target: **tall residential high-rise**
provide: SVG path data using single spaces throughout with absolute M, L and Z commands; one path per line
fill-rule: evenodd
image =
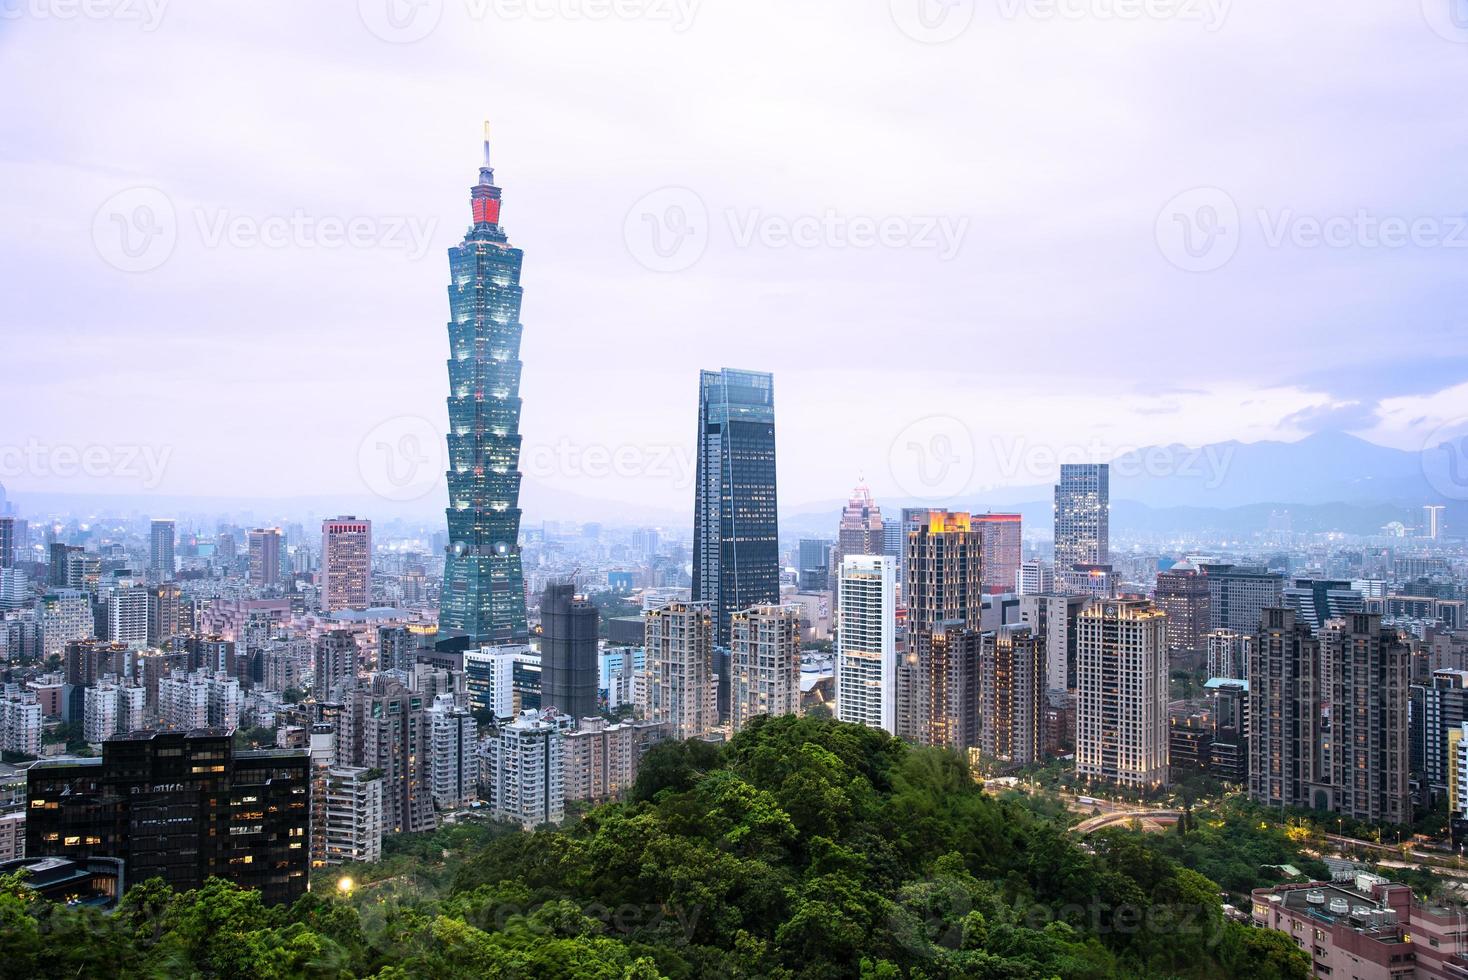
M 355 862 L 373 862 L 380 859 L 383 834 L 384 781 L 380 772 L 365 767 L 337 765 L 336 733 L 330 724 L 316 724 L 309 735 L 312 779 L 311 793 L 310 854 L 313 867 Z
M 800 659 L 801 607 L 797 605 L 760 605 L 735 613 L 731 626 L 731 693 L 730 716 L 733 730 L 737 731 L 755 717 L 762 715 L 778 716 L 798 713 L 800 705 Z
M 322 521 L 321 580 L 320 596 L 322 612 L 329 613 L 345 610 L 363 610 L 371 605 L 372 523 L 350 515 Z
M 909 634 L 907 651 L 898 671 L 898 734 L 919 744 L 964 750 L 979 747 L 980 673 L 980 652 L 982 634 L 957 620 L 939 628 L 924 628 Z
M 646 633 L 647 717 L 670 724 L 672 737 L 682 739 L 698 737 L 716 725 L 715 680 L 711 672 L 713 649 L 714 615 L 709 604 L 674 601 L 661 608 L 646 612 Z
M 334 686 L 345 680 L 356 680 L 360 670 L 360 653 L 355 634 L 348 630 L 329 630 L 317 636 L 313 653 L 313 692 L 318 700 L 329 700 Z
M 1324 769 L 1321 738 L 1321 644 L 1306 623 L 1299 621 L 1293 609 L 1265 608 L 1250 652 L 1248 697 L 1249 737 L 1248 791 L 1252 800 L 1270 806 L 1311 808 L 1313 789 L 1319 784 Z M 1321 798 L 1322 808 L 1328 808 L 1326 798 Z
M 150 647 L 159 647 L 169 639 L 184 632 L 182 617 L 183 598 L 181 589 L 172 583 L 162 583 L 148 588 L 146 641 Z
M 150 549 L 149 574 L 154 582 L 163 582 L 173 578 L 175 571 L 175 553 L 176 531 L 175 521 L 171 519 L 153 519 L 150 528 Z
M 148 644 L 148 626 L 149 594 L 147 589 L 140 585 L 129 585 L 115 588 L 106 600 L 108 622 L 107 637 L 110 641 L 140 648 Z
M 728 647 L 731 618 L 735 612 L 757 605 L 779 603 L 779 572 L 775 427 L 772 374 L 726 369 L 700 372 L 692 582 L 691 600 L 710 604 L 715 624 L 715 643 Z
M 469 711 L 456 705 L 452 694 L 439 694 L 426 712 L 429 730 L 430 768 L 430 786 L 435 805 L 441 810 L 456 810 L 470 805 L 477 797 L 478 765 L 476 737 L 477 726 Z
M 599 716 L 599 688 L 598 637 L 600 616 L 597 607 L 585 598 L 576 596 L 573 582 L 554 581 L 547 585 L 542 595 L 540 610 L 543 634 L 541 642 L 541 705 L 543 709 L 553 708 L 576 719 Z
M 839 586 L 835 669 L 836 715 L 840 721 L 880 728 L 893 735 L 897 734 L 896 708 L 897 659 L 896 638 L 896 561 L 889 556 L 853 555 L 842 559 Z
M 1027 765 L 1042 761 L 1044 756 L 1045 655 L 1043 635 L 1021 625 L 1010 625 L 982 634 L 979 690 L 981 719 L 980 747 L 986 755 L 1010 764 Z
M 1327 755 L 1332 811 L 1366 822 L 1401 824 L 1410 823 L 1413 815 L 1410 787 L 1408 704 L 1411 653 L 1393 629 L 1383 629 L 1380 615 L 1357 613 L 1327 622 L 1321 633 L 1324 676 L 1328 679 L 1330 706 L 1330 750 Z
M 280 584 L 281 574 L 282 534 L 280 528 L 258 528 L 248 531 L 249 581 L 253 586 L 272 587 Z
M 965 628 L 977 629 L 981 626 L 982 594 L 982 545 L 979 532 L 973 530 L 969 513 L 934 510 L 921 517 L 908 537 L 904 596 L 908 614 L 908 631 L 944 631 L 956 623 Z
M 1109 560 L 1109 464 L 1062 464 L 1059 482 L 1054 491 L 1054 556 L 1057 572 L 1079 565 L 1106 565 Z
M 432 797 L 429 727 L 423 697 L 388 676 L 376 675 L 350 693 L 341 714 L 339 762 L 380 770 L 384 779 L 384 834 L 428 831 L 436 826 Z
M 837 547 L 840 555 L 871 555 L 884 553 L 884 527 L 880 509 L 874 501 L 869 488 L 863 484 L 858 484 L 853 490 L 844 509 L 839 523 Z
M 897 733 L 921 744 L 967 749 L 978 745 L 978 660 L 982 611 L 982 542 L 967 513 L 936 510 L 916 519 L 914 528 L 908 535 L 904 598 L 907 614 L 907 648 L 897 667 Z M 904 511 L 904 525 L 912 516 Z
M 998 594 L 1015 592 L 1022 559 L 1022 515 L 1015 513 L 991 513 L 972 515 L 973 525 L 981 534 L 983 555 L 982 588 L 985 593 Z
M 1021 595 L 1019 606 L 1019 623 L 1027 625 L 1040 637 L 1045 658 L 1045 686 L 1047 690 L 1060 692 L 1074 690 L 1076 686 L 1076 669 L 1077 617 L 1093 600 L 1088 596 L 1048 594 Z
M 1250 633 L 1238 633 L 1227 630 L 1210 630 L 1204 634 L 1206 653 L 1206 667 L 1209 678 L 1247 680 L 1252 649 L 1256 635 Z
M 450 249 L 449 394 L 447 545 L 438 619 L 444 644 L 463 647 L 528 641 L 525 594 L 519 538 L 521 371 L 520 353 L 523 251 L 512 246 L 500 225 L 501 191 L 495 184 L 486 131 L 483 163 L 471 195 L 473 224 L 460 244 Z
M 1094 602 L 1077 616 L 1077 687 L 1076 742 L 1077 773 L 1083 777 L 1139 787 L 1165 785 L 1168 775 L 1168 680 L 1166 614 L 1147 600 L 1119 599 Z
M 1166 571 L 1159 572 L 1156 579 L 1155 602 L 1168 616 L 1168 639 L 1171 650 L 1198 651 L 1203 649 L 1211 620 L 1209 582 L 1190 562 L 1179 562 Z
M 564 733 L 552 717 L 543 716 L 537 711 L 528 711 L 487 737 L 482 744 L 481 775 L 482 794 L 492 817 L 518 822 L 528 830 L 542 824 L 557 824 L 564 818 Z
M 1449 755 L 1447 747 L 1448 733 L 1461 728 L 1468 719 L 1468 670 L 1454 669 L 1440 669 L 1433 672 L 1427 684 L 1413 685 L 1410 690 L 1410 708 L 1411 726 L 1410 739 L 1411 771 L 1420 777 L 1424 793 L 1435 799 L 1444 796 L 1449 787 Z

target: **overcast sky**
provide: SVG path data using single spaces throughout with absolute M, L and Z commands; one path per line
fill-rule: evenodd
M 782 504 L 841 497 L 862 476 L 882 495 L 917 495 L 936 484 L 1042 483 L 1050 458 L 1100 457 L 1151 444 L 1297 438 L 1325 427 L 1413 451 L 1468 417 L 1468 124 L 1468 10 L 1455 21 L 1449 0 L 736 0 L 261 0 L 239 4 L 147 0 L 0 0 L 0 331 L 0 466 L 10 490 L 279 496 L 381 493 L 441 506 L 442 489 L 412 472 L 437 469 L 446 390 L 446 249 L 463 235 L 487 117 L 508 235 L 524 252 L 523 426 L 529 503 L 563 494 L 688 509 L 698 369 L 730 366 L 775 372 Z M 92 466 L 68 465 L 67 449 L 92 451 Z

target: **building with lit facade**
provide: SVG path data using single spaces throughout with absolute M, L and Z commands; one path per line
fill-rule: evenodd
M 647 718 L 669 723 L 674 738 L 683 739 L 701 736 L 716 726 L 715 679 L 711 674 L 715 615 L 709 604 L 675 601 L 646 613 L 646 630 Z
M 997 594 L 1016 592 L 1022 560 L 1022 515 L 1015 513 L 972 514 L 973 525 L 981 534 L 983 559 L 982 588 L 986 593 Z
M 186 732 L 138 732 L 114 735 L 103 742 L 101 758 L 39 761 L 28 770 L 27 855 L 85 860 L 96 857 L 121 858 L 131 883 L 159 876 L 177 891 L 201 888 L 209 877 L 220 877 L 241 887 L 258 890 L 267 904 L 289 903 L 304 894 L 307 886 L 310 779 L 309 755 L 301 750 L 235 751 L 231 734 L 217 728 Z
M 478 182 L 471 190 L 472 225 L 460 244 L 450 249 L 449 394 L 447 546 L 440 600 L 439 626 L 445 643 L 463 648 L 491 644 L 524 643 L 528 638 L 525 589 L 519 541 L 520 509 L 520 354 L 523 251 L 512 246 L 500 223 L 502 192 L 495 184 L 487 137 Z
M 979 665 L 979 710 L 981 718 L 980 747 L 985 755 L 1010 765 L 1029 765 L 1043 761 L 1045 749 L 1043 720 L 1046 688 L 1044 643 L 1042 635 L 1023 625 L 1009 625 L 982 635 Z
M 1165 785 L 1168 775 L 1168 673 L 1165 613 L 1147 600 L 1120 599 L 1094 602 L 1077 616 L 1077 680 L 1076 751 L 1077 773 L 1082 777 L 1138 787 Z
M 1106 565 L 1109 560 L 1109 466 L 1105 464 L 1062 464 L 1059 482 L 1054 490 L 1054 559 L 1057 572 L 1079 565 Z
M 363 610 L 371 605 L 372 547 L 372 526 L 370 521 L 346 516 L 322 521 L 321 577 L 320 594 L 322 611 L 328 613 L 346 610 Z

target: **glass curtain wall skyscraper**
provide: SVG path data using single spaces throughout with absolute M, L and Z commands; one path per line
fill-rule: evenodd
M 520 374 L 522 250 L 512 247 L 500 225 L 501 189 L 495 185 L 486 131 L 483 164 L 471 193 L 473 224 L 460 244 L 450 249 L 449 394 L 447 546 L 440 610 L 440 641 L 451 647 L 524 642 L 528 637 L 519 534 Z
M 710 603 L 715 616 L 715 643 L 729 646 L 731 616 L 738 611 L 779 601 L 779 572 L 773 384 L 772 374 L 726 369 L 700 372 L 699 419 L 692 590 L 693 601 Z
M 1054 506 L 1054 561 L 1057 574 L 1080 565 L 1105 565 L 1109 560 L 1109 466 L 1105 464 L 1062 464 L 1059 484 L 1055 487 Z

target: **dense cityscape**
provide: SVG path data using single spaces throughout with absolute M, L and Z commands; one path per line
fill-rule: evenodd
M 527 420 L 550 405 L 637 423 L 624 380 L 588 391 L 553 357 L 527 355 L 537 291 L 521 279 L 541 255 L 516 244 L 515 152 L 485 124 L 482 146 L 466 160 L 469 228 L 447 251 L 447 320 L 413 325 L 422 361 L 438 366 L 446 425 L 411 385 L 375 391 L 397 414 L 362 437 L 303 420 L 324 458 L 351 442 L 365 493 L 243 498 L 221 473 L 218 497 L 106 492 L 107 475 L 167 464 L 142 444 L 119 447 L 90 474 L 88 449 L 40 444 L 0 411 L 0 652 L 0 976 L 417 977 L 860 980 L 1137 977 L 1440 980 L 1468 979 L 1468 459 L 1468 422 L 1436 424 L 1418 451 L 1391 449 L 1316 418 L 1362 411 L 1358 400 L 1296 410 L 1300 438 L 1095 445 L 992 444 L 1005 481 L 986 485 L 974 468 L 987 420 L 894 399 L 868 375 L 859 418 L 791 376 L 781 350 L 722 332 L 722 360 L 679 378 L 682 444 L 578 448 L 550 467 L 575 497 L 528 498 L 547 456 L 526 437 Z M 651 245 L 627 249 L 654 276 L 682 271 L 702 201 L 673 186 L 654 193 Z M 630 484 L 682 465 L 689 514 L 599 498 L 592 455 Z M 1157 246 L 1178 271 L 1206 274 L 1217 200 L 1204 196 L 1172 253 L 1159 216 Z M 782 421 L 797 412 L 840 429 L 900 430 L 860 459 L 848 459 Z M 154 203 L 124 198 L 118 271 L 134 274 L 156 231 Z M 974 371 L 1030 373 L 1043 400 L 1044 371 L 983 338 Z M 901 33 L 933 48 L 953 40 L 934 22 L 891 4 Z M 405 23 L 362 15 L 368 30 L 388 44 L 417 43 Z M 178 411 L 253 424 L 255 409 L 222 402 Z M 954 356 L 894 342 L 871 358 Z M 807 482 L 798 503 L 784 489 L 795 455 Z M 61 479 L 71 469 L 99 477 L 81 493 Z M 965 232 L 935 219 L 938 238 Z

